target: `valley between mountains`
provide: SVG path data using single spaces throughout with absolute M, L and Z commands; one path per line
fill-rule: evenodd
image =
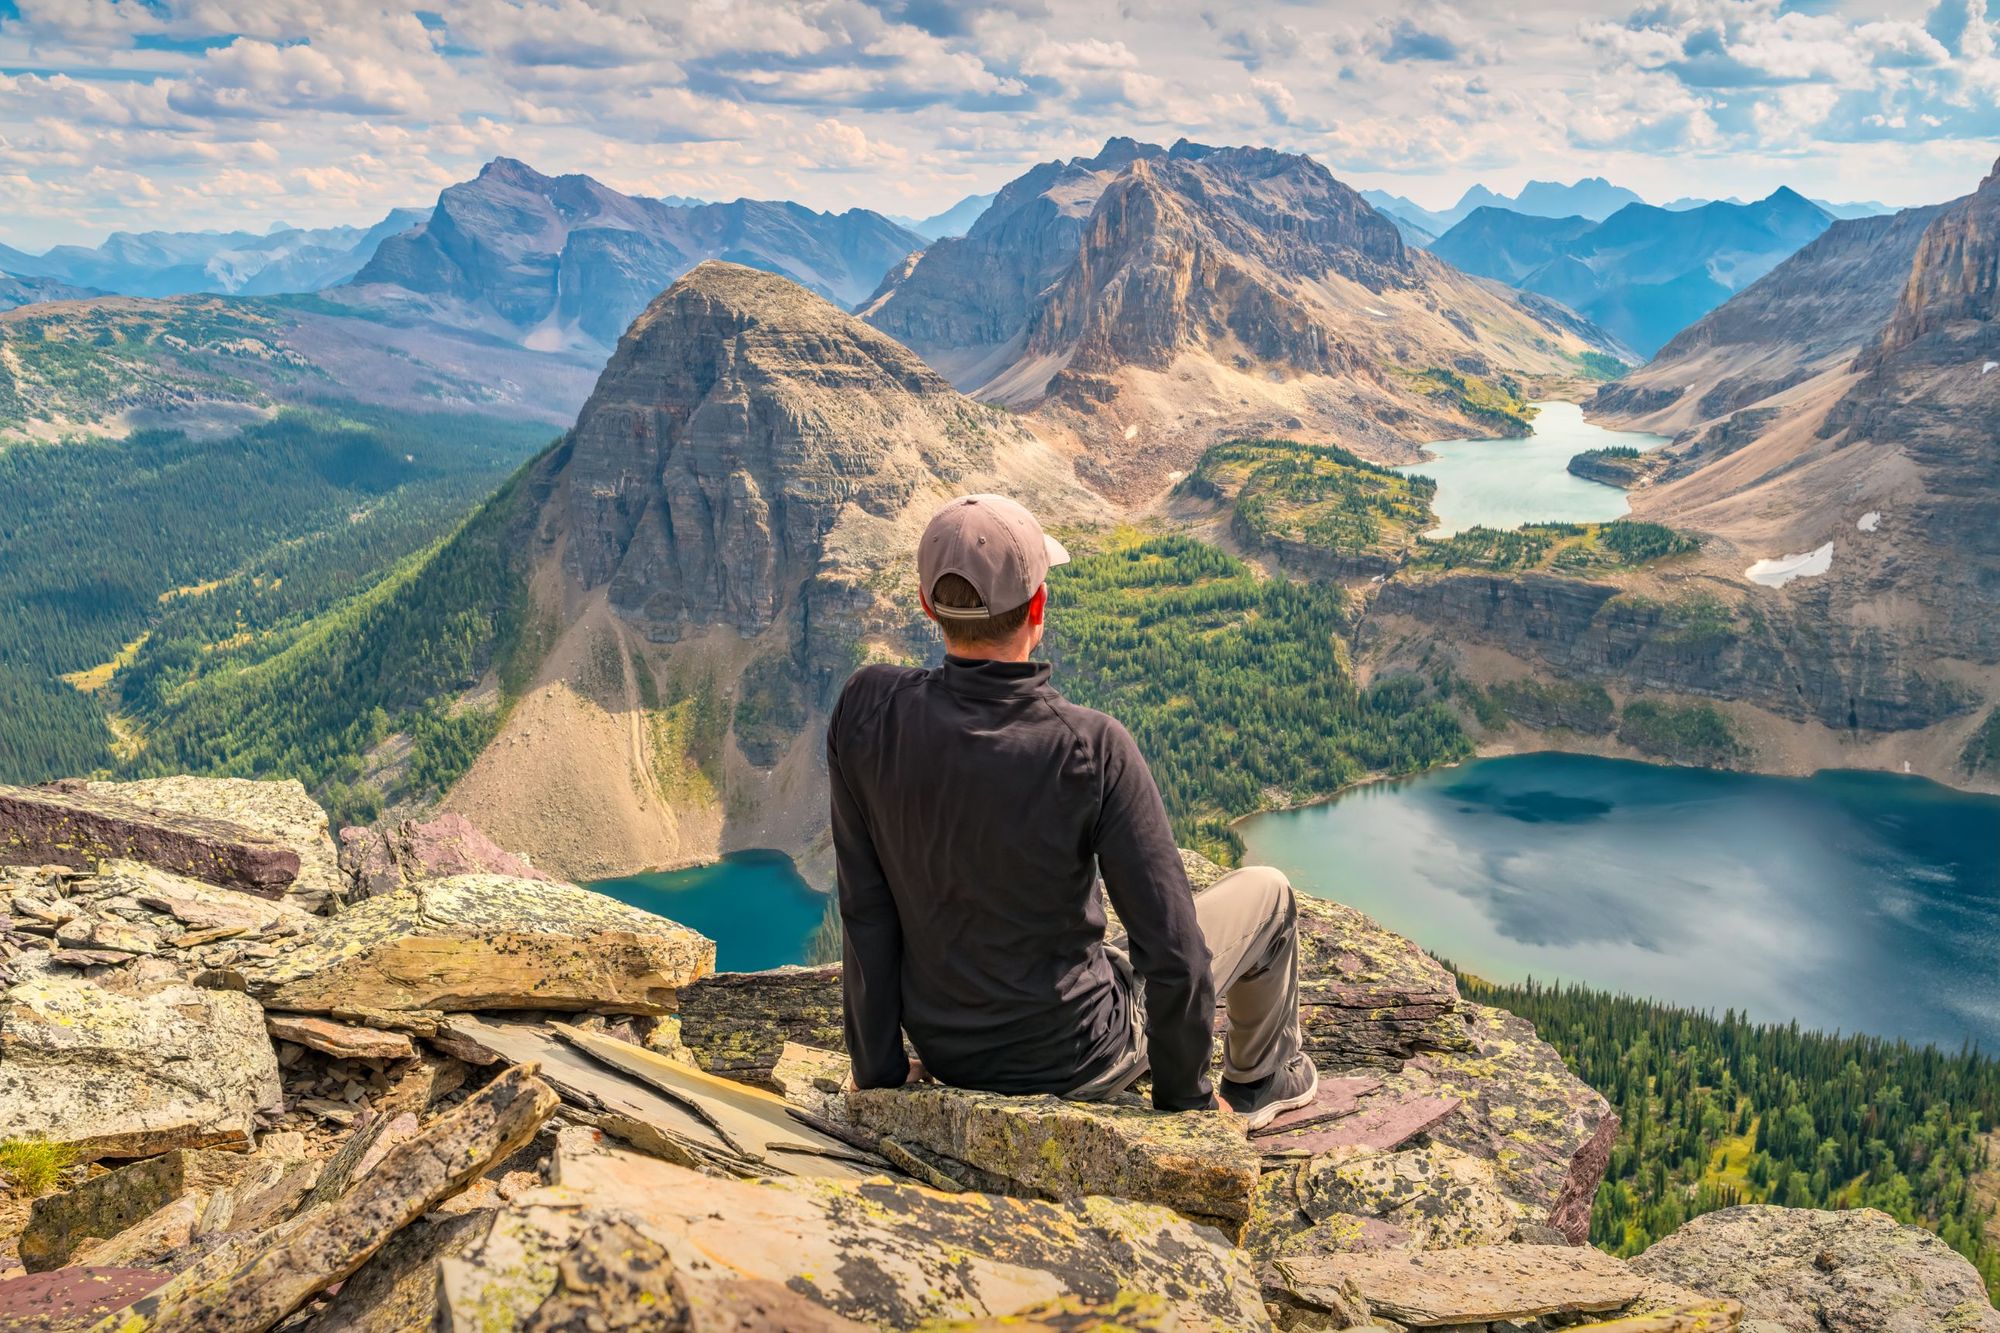
M 64 272 L 24 277 L 0 340 L 0 783 L 102 779 L 3 793 L 18 818 L 88 818 L 122 849 L 17 871 L 5 930 L 14 1049 L 64 1060 L 63 1005 L 90 1004 L 125 1083 L 148 1065 L 154 984 L 234 1026 L 186 1052 L 237 1079 L 191 1108 L 204 1146 L 283 1138 L 318 1166 L 357 1098 L 396 1113 L 394 1172 L 349 1192 L 350 1160 L 391 1130 L 358 1123 L 338 1162 L 238 1237 L 291 1256 L 294 1212 L 439 1202 L 399 1169 L 445 1149 L 497 1168 L 562 1101 L 708 1175 L 730 1244 L 760 1245 L 753 1163 L 669 1096 L 605 1103 L 611 1069 L 678 1062 L 782 1092 L 812 1117 L 813 1166 L 843 1180 L 779 1229 L 903 1256 L 967 1248 L 958 1191 L 1034 1196 L 1011 1254 L 1034 1272 L 1138 1233 L 1126 1215 L 1078 1246 L 1049 1199 L 1165 1190 L 1139 1266 L 1208 1254 L 1226 1281 L 1182 1304 L 1222 1327 L 1358 1314 L 1286 1266 L 1381 1247 L 1421 1269 L 1430 1251 L 1586 1268 L 1592 1312 L 1682 1310 L 1635 1330 L 1726 1333 L 1742 1312 L 1693 1300 L 1786 1274 L 1765 1308 L 1859 1331 L 1884 1307 L 1993 1327 L 1996 1070 L 1991 1059 L 1458 971 L 1336 901 L 1307 902 L 1314 1033 L 1376 1141 L 1337 1173 L 1327 1140 L 1294 1162 L 1055 1116 L 1026 1141 L 953 1123 L 1014 1124 L 1008 1104 L 889 1103 L 882 1122 L 827 1091 L 840 1038 L 829 969 L 710 976 L 709 940 L 571 884 L 765 848 L 827 886 L 825 714 L 857 665 L 937 659 L 910 577 L 917 534 L 946 497 L 994 489 L 1030 504 L 1076 556 L 1052 576 L 1051 655 L 1069 697 L 1116 712 L 1146 752 L 1197 883 L 1244 855 L 1242 819 L 1481 756 L 1549 749 L 1781 775 L 1864 767 L 2000 792 L 2000 465 L 2000 171 L 1953 203 L 1843 220 L 1783 198 L 1712 286 L 1681 282 L 1677 244 L 1647 245 L 1624 276 L 1575 228 L 1544 275 L 1602 263 L 1589 300 L 1631 313 L 1620 288 L 1700 288 L 1683 324 L 1593 318 L 1543 290 L 1469 272 L 1306 156 L 1120 138 L 1009 182 L 955 234 L 929 237 L 873 213 L 640 198 L 501 158 L 352 254 L 348 236 L 282 242 L 317 274 L 312 290 L 95 295 Z M 1569 407 L 1659 447 L 1581 451 L 1567 471 L 1623 486 L 1626 515 L 1442 531 L 1433 444 L 1506 451 Z M 535 1151 L 607 1200 L 654 1170 L 576 1121 Z M 60 1211 L 127 1188 L 206 1195 L 151 1175 L 216 1163 L 182 1158 L 45 1205 L 20 1253 L 61 1264 Z M 856 1319 L 911 1324 L 904 1293 L 959 1289 L 930 1271 L 830 1299 Z M 464 994 L 409 991 L 403 947 L 477 956 Z M 184 852 L 218 821 L 251 889 L 186 881 Z M 166 1303 L 278 1299 L 260 1284 L 208 1284 L 219 1250 L 173 1281 Z M 624 1236 L 529 1231 L 537 1255 L 641 1254 Z M 854 1189 L 930 1200 L 897 1223 L 840 1212 Z M 880 1151 L 932 1191 L 845 1182 Z M 110 1256 L 194 1253 L 94 1222 Z M 504 1242 L 440 1267 L 497 1290 Z M 543 1200 L 474 1191 L 467 1205 L 520 1223 Z M 651 1217 L 642 1245 L 678 1245 L 709 1222 Z M 578 1023 L 481 1017 L 555 997 Z M 273 903 L 257 878 L 286 847 L 298 873 Z M 256 1170 L 297 1185 L 301 1167 L 277 1148 Z M 337 1264 L 298 1274 L 297 1298 L 318 1300 Z M 316 1319 L 377 1298 L 360 1280 Z M 433 1218 L 398 1241 L 452 1244 Z
M 123 382 L 124 429 L 145 419 L 200 454 L 290 423 L 332 490 L 261 553 L 187 547 L 151 584 L 139 573 L 63 654 L 9 655 L 16 776 L 99 770 L 297 775 L 344 815 L 444 803 L 564 874 L 587 878 L 774 846 L 823 874 L 819 721 L 854 664 L 937 652 L 906 584 L 913 535 L 936 502 L 972 488 L 1016 493 L 1071 539 L 1081 558 L 1057 575 L 1051 647 L 1075 696 L 1121 711 L 1150 752 L 1183 837 L 1227 859 L 1237 816 L 1484 752 L 1552 747 L 1777 772 L 1881 766 L 1989 791 L 2000 774 L 2000 642 L 1989 609 L 2000 570 L 1980 509 L 1993 498 L 1991 344 L 1996 182 L 1949 206 L 1830 223 L 1822 235 L 1609 385 L 1625 345 L 1554 301 L 1459 272 L 1422 249 L 1316 162 L 1281 152 L 1116 140 L 1092 157 L 1041 165 L 1004 188 L 967 231 L 893 260 L 894 223 L 834 240 L 771 239 L 822 216 L 767 213 L 754 230 L 790 277 L 711 258 L 675 280 L 630 322 L 574 421 L 459 525 L 440 521 L 476 477 L 374 539 L 353 531 L 414 503 L 421 453 L 397 448 L 370 412 L 401 420 L 448 373 L 501 379 L 499 403 L 463 388 L 428 401 L 473 428 L 498 410 L 519 420 L 513 459 L 553 436 L 602 326 L 577 324 L 573 298 L 601 317 L 695 256 L 735 221 L 498 161 L 338 286 L 313 299 L 113 299 L 21 308 L 0 331 L 17 432 L 58 432 L 86 419 L 85 385 Z M 1436 536 L 1431 482 L 1385 469 L 1421 459 L 1430 440 L 1522 436 L 1550 398 L 1584 402 L 1594 420 L 1672 436 L 1635 481 L 1627 520 Z M 26 486 L 62 487 L 54 460 L 105 443 L 0 453 Z M 1827 571 L 1768 588 L 1745 571 L 1830 544 Z M 339 547 L 350 578 L 316 586 L 299 552 Z M 319 526 L 346 503 L 348 532 Z

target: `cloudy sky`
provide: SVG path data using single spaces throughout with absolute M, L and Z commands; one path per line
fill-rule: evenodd
M 1663 0 L 1524 5 L 1515 0 L 1295 3 L 1284 0 L 442 0 L 420 9 L 355 0 L 0 0 L 0 239 L 22 247 L 97 241 L 110 230 L 370 221 L 395 205 L 422 204 L 496 154 L 516 156 L 547 172 L 583 171 L 636 193 L 796 198 L 813 206 L 923 215 L 1000 184 L 1035 161 L 1089 151 L 1109 135 L 1275 145 L 1314 154 L 1352 184 L 1390 188 L 1436 208 L 1476 181 L 1510 191 L 1529 179 L 1603 174 L 1659 202 L 1684 194 L 1760 196 L 1782 182 L 1819 197 L 1921 203 L 1967 192 L 2000 154 L 2000 26 L 1981 0 Z

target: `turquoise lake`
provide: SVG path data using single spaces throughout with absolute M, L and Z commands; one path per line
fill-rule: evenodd
M 1649 451 L 1667 442 L 1664 436 L 1604 429 L 1585 421 L 1579 405 L 1562 402 L 1537 402 L 1532 435 L 1521 439 L 1439 441 L 1425 446 L 1435 459 L 1394 469 L 1402 474 L 1427 476 L 1439 484 L 1433 505 L 1440 523 L 1432 535 L 1449 535 L 1477 525 L 1508 530 L 1534 521 L 1598 522 L 1619 518 L 1630 510 L 1625 490 L 1574 476 L 1566 471 L 1569 459 L 1579 452 L 1618 445 Z
M 1498 980 L 1565 979 L 1718 1012 L 1732 1006 L 1756 1019 L 1959 1046 L 1966 1039 L 2000 1052 L 2000 801 L 1893 774 L 1842 771 L 1795 779 L 1678 768 L 1574 755 L 1536 754 L 1477 761 L 1403 782 L 1362 787 L 1329 804 L 1254 817 L 1239 826 L 1253 860 L 1278 865 L 1304 890 L 1351 904 L 1470 971 Z
M 2000 1052 L 2000 801 L 1897 775 L 1856 771 L 1778 778 L 1549 753 L 1482 760 L 1401 782 L 1360 787 L 1327 804 L 1255 817 L 1240 825 L 1251 859 L 1283 867 L 1301 890 L 1350 904 L 1469 970 L 1498 980 L 1565 979 L 1716 1011 L 1733 1006 L 1757 1019 L 1960 1046 L 1966 1039 Z M 601 882 L 597 889 L 688 924 L 717 940 L 722 969 L 752 969 L 804 961 L 827 900 L 806 886 L 785 856 L 742 852 L 710 867 Z
M 679 921 L 718 942 L 717 970 L 730 971 L 758 970 L 806 961 L 811 940 L 823 917 L 829 898 L 813 890 L 800 876 L 791 858 L 775 850 L 735 852 L 710 865 L 596 881 L 590 887 L 628 904 Z

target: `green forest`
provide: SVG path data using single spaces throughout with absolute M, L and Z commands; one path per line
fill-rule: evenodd
M 115 705 L 127 734 L 154 718 L 198 677 L 220 677 L 284 651 L 314 618 L 369 591 L 415 552 L 438 541 L 549 436 L 545 426 L 450 414 L 419 416 L 346 405 L 286 412 L 225 439 L 200 439 L 176 432 L 140 432 L 128 438 L 6 449 L 0 459 L 0 781 L 23 782 L 113 769 L 135 752 L 114 753 L 106 705 Z
M 1246 439 L 1226 442 L 1207 450 L 1194 472 L 1178 486 L 1182 494 L 1219 495 L 1232 499 L 1237 520 L 1252 539 L 1297 541 L 1345 557 L 1372 555 L 1396 558 L 1415 546 L 1417 535 L 1435 524 L 1431 506 L 1436 487 L 1427 477 L 1408 477 L 1367 461 L 1340 447 L 1270 439 Z
M 1510 530 L 1474 527 L 1444 538 L 1423 538 L 1411 563 L 1414 568 L 1438 570 L 1465 568 L 1497 571 L 1546 570 L 1570 574 L 1633 568 L 1699 549 L 1698 541 L 1661 524 L 1622 519 L 1603 523 L 1537 523 Z
M 1698 1214 L 1745 1202 L 1824 1208 L 1873 1207 L 1935 1231 L 1976 1265 L 1993 1294 L 2000 1297 L 2000 1250 L 1987 1234 L 2000 1182 L 1989 1136 L 2000 1122 L 2000 1061 L 1970 1050 L 1953 1053 L 1865 1036 L 1837 1036 L 1748 1020 L 1733 1012 L 1715 1015 L 1575 986 L 1538 984 L 1496 985 L 1460 975 L 1464 996 L 1527 1017 L 1580 1078 L 1603 1094 L 1621 1115 L 1621 1132 L 1592 1213 L 1592 1242 L 1619 1255 L 1635 1254 Z
M 1338 586 L 1259 578 L 1245 563 L 1215 548 L 1182 536 L 1145 536 L 1126 528 L 1104 546 L 1051 573 L 1049 653 L 1069 698 L 1113 713 L 1129 728 L 1151 764 L 1182 842 L 1233 865 L 1242 849 L 1228 822 L 1258 809 L 1325 796 L 1370 773 L 1405 773 L 1471 755 L 1472 743 L 1450 707 L 1429 698 L 1420 680 L 1402 676 L 1357 689 L 1342 636 L 1353 620 L 1347 596 Z

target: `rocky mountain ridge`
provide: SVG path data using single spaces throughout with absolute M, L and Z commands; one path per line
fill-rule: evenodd
M 824 829 L 824 784 L 814 726 L 857 661 L 923 654 L 930 643 L 907 587 L 907 557 L 932 509 L 956 492 L 997 488 L 1022 497 L 1053 523 L 1103 518 L 1107 508 L 1077 480 L 1071 464 L 1008 414 L 965 398 L 903 346 L 780 276 L 711 261 L 683 276 L 633 323 L 561 448 L 543 460 L 523 494 L 536 594 L 557 628 L 543 673 L 447 803 L 519 845 L 549 849 L 548 811 L 597 791 L 568 840 L 626 858 L 606 870 L 697 860 L 736 845 L 809 847 Z M 572 764 L 588 736 L 622 756 L 617 766 Z M 670 721 L 680 697 L 707 719 L 692 736 Z M 732 714 L 701 712 L 733 696 Z
M 325 825 L 296 819 L 297 785 L 176 781 L 174 808 L 152 806 L 161 789 L 102 788 L 87 807 L 105 860 L 1 813 L 0 1138 L 75 1163 L 24 1187 L 18 1151 L 0 1166 L 0 1322 L 16 1328 L 413 1333 L 433 1327 L 611 1327 L 640 1309 L 676 1328 L 1193 1329 L 1445 1327 L 1503 1333 L 1587 1326 L 1625 1333 L 2000 1327 L 1972 1268 L 1933 1237 L 1878 1214 L 1735 1208 L 1697 1220 L 1629 1264 L 1574 1243 L 1617 1122 L 1518 1018 L 1464 1003 L 1437 963 L 1356 912 L 1306 899 L 1302 979 L 1325 1093 L 1315 1105 L 1247 1138 L 1227 1111 L 1160 1115 L 1137 1101 L 1094 1106 L 942 1088 L 843 1091 L 844 1055 L 800 1042 L 838 1029 L 837 973 L 712 974 L 713 945 L 674 923 L 541 878 L 467 825 L 345 831 L 346 848 L 398 847 L 393 880 L 345 860 L 326 916 L 296 906 L 287 886 L 125 859 L 162 827 L 215 847 L 267 846 L 299 867 L 324 865 L 334 846 Z M 58 789 L 6 797 L 58 805 L 76 794 Z M 1221 871 L 1189 854 L 1197 893 Z
M 1740 720 L 1763 731 L 1772 758 L 1796 768 L 1885 764 L 1955 783 L 1989 784 L 1975 739 L 2000 700 L 2000 651 L 1991 614 L 2000 568 L 1983 515 L 1995 503 L 1993 441 L 2000 408 L 2000 345 L 1994 331 L 1996 272 L 2000 272 L 2000 179 L 1990 175 L 1973 195 L 1949 205 L 1833 224 L 1819 239 L 1675 339 L 1652 363 L 1600 392 L 1592 406 L 1618 424 L 1675 433 L 1662 480 L 1634 494 L 1634 515 L 1703 534 L 1703 554 L 1676 569 L 1611 583 L 1461 575 L 1391 590 L 1378 602 L 1384 651 L 1409 651 L 1408 632 L 1501 648 L 1523 670 L 1623 689 L 1637 679 L 1710 700 L 1755 705 Z M 1806 731 L 1769 727 L 1768 717 L 1813 723 Z M 1798 577 L 1781 572 L 1808 554 L 1816 561 Z
M 1113 138 L 1096 156 L 1042 164 L 1004 188 L 966 236 L 941 240 L 891 272 L 860 312 L 977 398 L 1026 408 L 1105 469 L 1099 482 L 1131 499 L 1163 489 L 1166 473 L 1190 469 L 1203 446 L 1230 435 L 1292 430 L 1401 458 L 1417 439 L 1467 433 L 1476 422 L 1463 397 L 1426 371 L 1502 380 L 1580 374 L 1585 353 L 1616 351 L 1608 339 L 1564 310 L 1464 276 L 1405 244 L 1394 225 L 1312 159 L 1258 148 L 1213 148 L 1182 141 L 1170 148 Z
M 674 203 L 622 194 L 583 174 L 547 177 L 515 159 L 496 158 L 474 180 L 447 187 L 422 226 L 386 240 L 334 299 L 402 318 L 486 332 L 537 350 L 600 353 L 611 346 L 657 293 L 701 260 L 720 258 L 778 272 L 845 306 L 863 298 L 891 265 L 925 244 L 925 238 L 865 209 L 825 215 L 789 202 Z
M 98 246 L 58 245 L 37 256 L 0 247 L 0 269 L 17 276 L 43 279 L 96 293 L 155 298 L 195 294 L 261 295 L 317 291 L 348 279 L 366 263 L 383 239 L 419 225 L 423 211 L 399 207 L 373 225 L 314 228 L 275 226 L 265 232 L 115 232 Z
M 1498 208 L 1477 208 L 1431 245 L 1432 252 L 1469 272 L 1487 276 L 1563 301 L 1649 357 L 1683 328 L 1761 276 L 1828 228 L 1832 215 L 1788 188 L 1752 204 L 1711 203 L 1680 212 L 1633 202 L 1597 222 L 1587 217 L 1534 217 Z

